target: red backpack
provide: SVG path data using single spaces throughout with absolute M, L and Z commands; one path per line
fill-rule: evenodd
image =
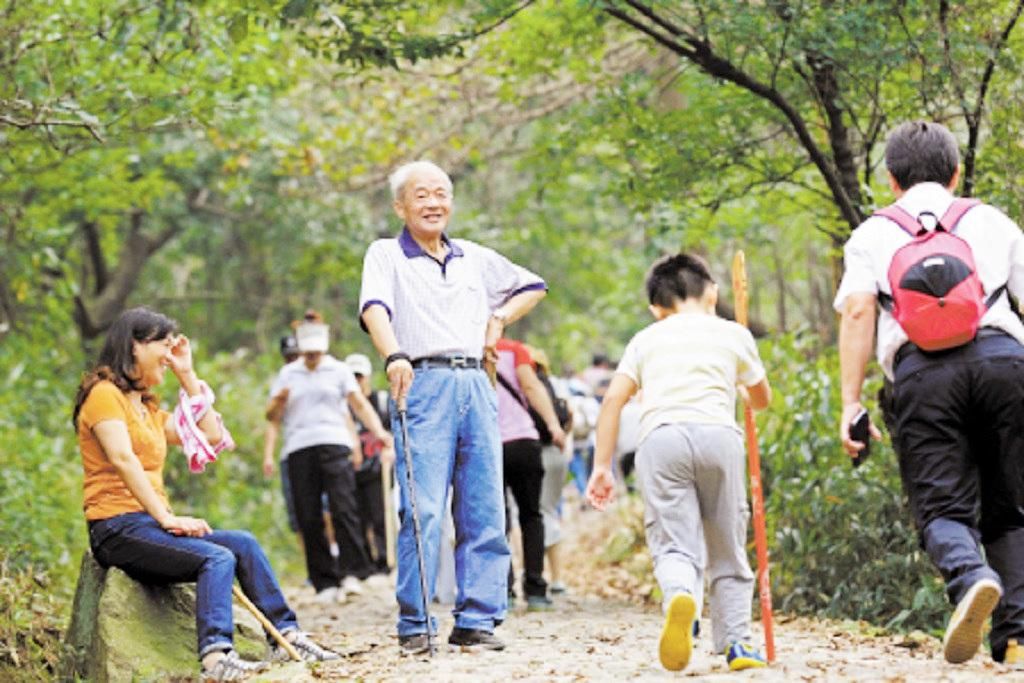
M 911 241 L 896 251 L 888 269 L 888 279 L 892 295 L 880 293 L 879 300 L 882 306 L 891 313 L 914 344 L 926 351 L 937 351 L 962 345 L 974 339 L 983 315 L 1005 290 L 1005 285 L 1001 286 L 986 299 L 970 246 L 954 233 L 959 221 L 967 211 L 980 204 L 977 199 L 957 198 L 930 232 L 920 221 L 921 216 L 934 214 L 926 212 L 916 218 L 895 204 L 874 213 L 896 223 L 912 237 Z

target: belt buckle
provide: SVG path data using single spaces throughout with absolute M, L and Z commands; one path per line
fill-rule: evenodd
M 465 368 L 469 366 L 468 359 L 465 355 L 457 355 L 449 357 L 449 364 L 451 368 Z

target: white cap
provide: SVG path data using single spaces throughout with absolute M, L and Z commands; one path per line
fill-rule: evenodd
M 329 337 L 329 326 L 323 323 L 311 322 L 303 322 L 296 327 L 295 335 L 300 353 L 313 352 L 326 352 L 328 349 Z
M 354 374 L 358 374 L 369 377 L 372 373 L 372 367 L 370 359 L 364 354 L 353 353 L 347 356 L 344 361 L 350 368 Z

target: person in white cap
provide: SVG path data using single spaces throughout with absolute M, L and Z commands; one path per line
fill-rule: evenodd
M 362 420 L 354 415 L 363 457 L 362 463 L 356 473 L 356 496 L 361 525 L 361 538 L 365 543 L 375 573 L 386 575 L 390 569 L 388 564 L 384 491 L 381 479 L 384 473 L 393 462 L 393 452 L 384 449 L 384 444 Z M 371 382 L 372 368 L 370 359 L 364 354 L 355 353 L 347 356 L 344 362 L 352 371 L 363 393 L 385 426 L 389 423 L 386 391 L 373 391 Z
M 296 327 L 296 337 L 301 360 L 282 367 L 271 388 L 267 417 L 281 420 L 284 439 L 282 452 L 286 454 L 296 514 L 304 546 L 308 574 L 320 602 L 343 600 L 347 593 L 361 593 L 360 580 L 370 576 L 372 569 L 361 536 L 356 500 L 355 465 L 349 458 L 356 451 L 348 410 L 352 410 L 390 452 L 393 448 L 392 438 L 363 394 L 352 372 L 347 365 L 328 354 L 329 329 L 317 312 L 310 310 Z M 321 504 L 323 493 L 327 496 L 328 508 L 339 550 L 338 558 L 332 556 L 326 536 Z

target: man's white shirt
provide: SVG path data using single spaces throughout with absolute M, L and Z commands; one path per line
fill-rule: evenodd
M 979 277 L 986 297 L 1004 284 L 1017 299 L 1024 293 L 1024 238 L 1019 227 L 997 208 L 983 204 L 970 209 L 960 221 L 954 233 L 971 247 Z M 835 310 L 841 313 L 848 297 L 855 293 L 891 294 L 888 278 L 889 266 L 896 251 L 912 240 L 911 236 L 894 222 L 884 217 L 872 216 L 855 229 L 844 248 L 844 273 L 834 301 Z M 954 196 L 938 183 L 923 183 L 912 186 L 896 203 L 913 217 L 930 212 L 940 219 L 954 200 Z M 889 378 L 893 376 L 893 362 L 896 352 L 909 338 L 888 311 L 882 309 L 878 320 L 876 353 L 878 361 Z M 1024 326 L 1011 308 L 1007 296 L 1001 296 L 983 316 L 980 325 L 1002 329 L 1024 344 Z

